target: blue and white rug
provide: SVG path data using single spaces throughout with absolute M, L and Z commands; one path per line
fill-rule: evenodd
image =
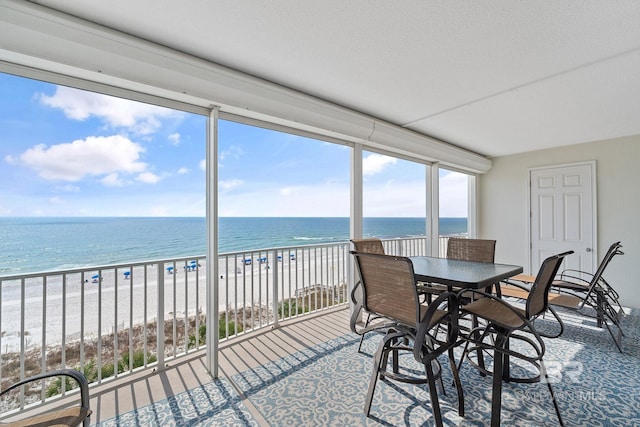
M 241 401 L 240 397 L 227 380 L 219 379 L 196 388 L 176 395 L 169 398 L 135 410 L 96 424 L 100 427 L 123 426 L 149 427 L 156 426 L 255 426 L 259 425 Z
M 365 341 L 362 354 L 357 353 L 359 337 L 350 334 L 248 371 L 235 375 L 231 379 L 272 426 L 409 426 L 434 425 L 427 385 L 421 386 L 379 381 L 375 393 L 370 418 L 364 417 L 363 408 L 373 362 L 372 358 L 381 337 L 372 333 Z M 565 315 L 566 329 L 561 339 L 546 339 L 547 347 L 545 362 L 558 398 L 565 426 L 623 426 L 640 425 L 640 317 L 632 313 L 623 322 L 627 336 L 623 339 L 625 354 L 620 354 L 606 331 L 591 326 L 590 321 Z M 457 395 L 452 385 L 452 378 L 446 357 L 441 359 L 446 396 L 439 392 L 445 426 L 489 426 L 491 407 L 491 377 L 481 377 L 468 363 L 462 366 L 461 377 L 465 394 L 465 418 L 459 417 L 457 411 Z M 503 383 L 501 422 L 506 426 L 557 426 L 558 422 L 546 383 L 525 384 Z M 543 321 L 541 327 L 554 328 L 552 321 Z M 415 363 L 409 355 L 401 365 Z M 416 363 L 412 368 L 421 373 L 421 367 Z
M 363 409 L 373 362 L 373 356 L 381 335 L 372 334 L 365 340 L 362 353 L 357 352 L 359 336 L 349 334 L 259 367 L 234 375 L 231 379 L 271 426 L 425 426 L 434 425 L 427 385 L 421 386 L 379 381 L 375 392 L 370 419 L 364 416 Z M 591 320 L 564 314 L 566 330 L 561 339 L 545 339 L 547 346 L 545 360 L 566 426 L 640 426 L 640 315 L 634 312 L 622 320 L 626 336 L 623 340 L 624 354 L 620 353 L 606 331 L 596 328 Z M 220 379 L 170 398 L 99 423 L 99 427 L 122 426 L 253 426 L 258 425 L 228 380 Z M 439 392 L 444 421 L 447 426 L 489 426 L 491 407 L 491 377 L 481 377 L 467 362 L 462 366 L 461 377 L 465 394 L 465 418 L 459 417 L 457 411 L 457 397 L 446 357 L 441 359 L 446 396 Z M 526 384 L 503 383 L 501 425 L 510 426 L 557 426 L 557 420 L 547 387 L 544 383 Z M 400 364 L 416 372 L 424 371 L 410 356 L 404 356 Z M 539 327 L 553 329 L 554 322 L 542 321 Z

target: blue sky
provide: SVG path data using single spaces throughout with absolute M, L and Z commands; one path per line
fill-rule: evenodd
M 0 216 L 205 216 L 205 149 L 206 117 L 0 73 L 0 195 Z M 220 216 L 349 216 L 349 148 L 329 143 L 222 120 L 219 127 Z M 425 203 L 419 195 L 424 194 L 424 165 L 367 152 L 364 161 L 364 216 L 388 216 L 421 217 L 425 212 Z M 441 216 L 466 216 L 466 178 L 460 174 L 441 172 Z

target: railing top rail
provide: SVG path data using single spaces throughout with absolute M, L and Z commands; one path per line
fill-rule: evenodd
M 134 262 L 119 263 L 78 267 L 70 269 L 59 269 L 4 275 L 0 275 L 0 281 L 8 281 L 47 276 L 56 276 L 85 273 L 90 272 L 98 272 L 102 270 L 108 270 L 123 269 L 154 264 L 165 263 L 179 263 L 183 262 L 187 263 L 191 260 L 206 259 L 206 254 L 196 255 L 136 261 Z M 282 252 L 320 248 L 326 248 L 350 244 L 348 240 L 316 244 L 277 247 L 259 248 L 248 250 L 219 253 L 219 257 L 232 257 L 234 256 L 243 257 L 248 254 L 268 252 Z M 414 237 L 404 237 L 381 239 L 386 242 L 424 239 L 426 236 L 416 236 Z

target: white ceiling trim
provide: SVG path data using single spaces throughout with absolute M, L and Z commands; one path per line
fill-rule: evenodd
M 0 60 L 70 76 L 204 107 L 219 106 L 222 111 L 292 127 L 432 162 L 476 173 L 486 172 L 492 164 L 487 158 L 415 132 L 281 86 L 139 39 L 33 4 L 8 0 L 0 0 Z

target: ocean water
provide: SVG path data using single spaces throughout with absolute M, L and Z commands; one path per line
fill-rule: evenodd
M 206 227 L 205 218 L 76 218 L 31 218 L 0 218 L 0 275 L 16 274 L 161 259 L 204 255 L 206 251 Z M 221 253 L 251 250 L 265 248 L 297 246 L 345 241 L 349 239 L 349 218 L 242 218 L 230 217 L 219 219 L 219 249 Z M 424 218 L 364 218 L 364 237 L 392 238 L 397 237 L 415 237 L 424 235 L 425 226 Z M 440 218 L 440 235 L 467 233 L 467 218 Z

